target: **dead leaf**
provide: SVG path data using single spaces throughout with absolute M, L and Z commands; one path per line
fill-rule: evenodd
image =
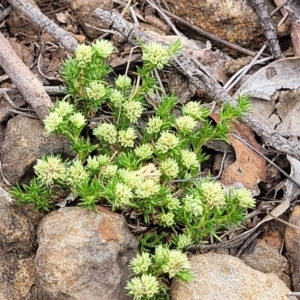
M 271 100 L 272 95 L 278 90 L 283 89 L 297 89 L 300 85 L 299 76 L 300 78 L 300 60 L 299 56 L 294 58 L 288 58 L 276 61 L 261 69 L 257 72 L 241 86 L 235 94 L 236 99 L 240 95 L 248 95 L 261 99 L 267 100 Z
M 260 181 L 264 181 L 266 178 L 266 164 L 265 160 L 245 145 L 240 141 L 230 136 L 228 138 L 232 146 L 234 147 L 236 156 L 236 161 L 226 169 L 223 171 L 221 181 L 226 186 L 231 186 L 239 182 L 243 184 L 245 188 L 247 188 L 252 191 L 256 195 L 258 195 L 260 191 L 257 185 Z M 233 130 L 237 135 L 254 147 L 259 151 L 260 147 L 255 140 L 252 131 L 245 125 L 240 123 L 234 125 Z
M 134 172 L 135 174 L 143 177 L 146 179 L 148 179 L 159 180 L 161 173 L 156 167 L 153 163 L 150 163 L 144 166 L 140 169 L 139 170 Z
M 271 128 L 275 130 L 279 134 L 283 136 L 300 136 L 300 121 L 299 117 L 300 109 L 300 88 L 294 90 L 285 90 L 280 92 L 276 92 L 272 97 L 271 101 L 267 101 L 256 99 L 251 99 L 251 113 L 253 114 Z M 300 82 L 298 78 L 299 84 Z
M 64 13 L 57 13 L 56 16 L 57 20 L 61 23 L 63 24 L 67 24 L 69 20 L 68 16 Z

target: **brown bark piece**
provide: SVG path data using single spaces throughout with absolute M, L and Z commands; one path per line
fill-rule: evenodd
M 228 139 L 234 148 L 236 155 L 236 160 L 233 164 L 223 171 L 221 180 L 223 184 L 227 186 L 231 186 L 238 182 L 242 183 L 245 187 L 249 189 L 257 195 L 260 191 L 257 185 L 260 181 L 266 180 L 266 163 L 264 159 L 238 140 L 229 135 Z M 252 132 L 246 125 L 239 123 L 241 124 L 234 124 L 233 131 L 243 139 L 258 150 L 260 149 L 260 147 L 255 140 Z
M 15 85 L 16 85 L 20 92 L 35 111 L 39 117 L 42 120 L 47 116 L 49 112 L 48 108 L 53 106 L 49 96 L 45 91 L 42 84 L 38 80 L 12 49 L 10 45 L 0 31 L 0 65 Z

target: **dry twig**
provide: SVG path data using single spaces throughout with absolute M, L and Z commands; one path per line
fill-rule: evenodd
M 70 51 L 74 52 L 78 44 L 74 36 L 57 25 L 46 16 L 37 8 L 24 0 L 7 0 L 14 9 L 20 12 L 25 16 L 60 42 L 63 47 Z
M 53 105 L 48 95 L 45 91 L 42 84 L 39 81 L 17 55 L 12 48 L 0 31 L 0 64 L 13 83 L 16 85 L 20 92 L 35 111 L 40 119 L 44 119 L 49 113 L 48 108 L 53 106 Z

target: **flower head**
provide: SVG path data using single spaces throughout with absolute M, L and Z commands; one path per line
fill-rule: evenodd
M 172 133 L 165 131 L 161 133 L 161 135 L 157 141 L 155 146 L 156 150 L 157 150 L 163 153 L 167 153 L 170 150 L 174 149 L 179 143 L 179 139 Z
M 132 190 L 130 187 L 123 183 L 117 183 L 115 187 L 115 193 L 114 191 L 115 196 L 114 203 L 115 201 L 115 206 L 119 208 L 122 208 L 123 206 L 128 204 L 131 198 L 133 198 L 133 195 Z
M 118 173 L 124 183 L 128 186 L 133 189 L 138 187 L 142 181 L 143 179 L 139 176 L 133 171 L 131 171 L 124 169 L 120 169 L 119 168 Z
M 186 234 L 180 234 L 179 236 L 178 234 L 177 241 L 177 245 L 178 249 L 183 249 L 189 245 L 192 244 L 192 237 L 191 239 L 190 235 Z
M 154 116 L 150 118 L 149 118 L 146 130 L 148 134 L 151 134 L 160 132 L 161 128 L 163 124 L 163 120 L 159 117 L 158 116 Z
M 77 128 L 80 129 L 78 128 L 82 128 L 84 127 L 86 123 L 84 122 L 86 122 L 85 118 L 83 114 L 79 112 L 72 114 L 69 119 L 72 124 Z
M 59 114 L 62 117 L 64 117 L 72 113 L 73 113 L 74 109 L 75 109 L 74 105 L 73 105 L 66 101 L 57 101 L 56 103 L 55 112 Z
M 82 164 L 79 160 L 75 159 L 71 165 L 67 170 L 66 178 L 66 182 L 72 186 L 76 186 L 78 184 L 82 183 L 88 176 L 88 175 L 85 169 Z
M 192 151 L 190 151 L 185 149 L 180 151 L 181 159 L 182 164 L 188 169 L 198 168 L 199 166 L 199 162 L 197 158 L 197 155 Z
M 87 166 L 86 166 L 88 170 L 95 171 L 99 171 L 100 167 L 99 156 L 92 156 L 94 157 L 88 156 L 87 161 Z
M 200 216 L 202 215 L 203 211 L 203 204 L 202 200 L 198 197 L 195 197 L 192 195 L 187 194 L 183 199 L 184 209 L 186 212 L 191 214 L 195 216 L 195 217 Z
M 144 179 L 140 184 L 135 190 L 135 193 L 137 197 L 142 198 L 148 198 L 158 193 L 160 189 L 160 186 L 155 180 L 151 179 Z
M 133 271 L 135 275 L 140 275 L 138 274 L 146 273 L 151 265 L 152 265 L 152 260 L 148 252 L 142 252 L 141 254 L 137 254 L 137 256 L 131 260 L 130 265 L 130 267 Z
M 200 185 L 200 189 L 202 190 L 203 194 L 203 198 L 204 203 L 208 205 L 211 208 L 218 208 L 224 206 L 226 201 L 224 189 L 223 191 L 221 184 L 218 182 L 202 182 Z
M 179 172 L 179 167 L 176 161 L 172 158 L 167 158 L 161 162 L 159 169 L 160 170 L 162 174 L 166 175 L 169 179 L 175 179 Z
M 160 290 L 159 283 L 156 277 L 152 275 L 148 274 L 142 274 L 142 276 L 140 277 L 135 277 L 128 282 L 125 289 L 129 290 L 128 294 L 133 296 L 133 299 L 136 300 L 150 299 L 154 297 L 155 295 L 159 294 Z
M 140 146 L 136 147 L 134 151 L 136 156 L 141 159 L 148 159 L 152 156 L 153 152 L 152 148 L 150 144 L 143 144 Z
M 171 57 L 170 54 L 169 50 L 162 45 L 158 43 L 150 43 L 148 44 L 143 46 L 143 53 L 142 60 L 149 63 L 154 67 L 158 69 L 162 69 L 165 65 L 167 65 Z
M 99 57 L 103 59 L 104 59 L 108 57 L 113 53 L 114 49 L 113 45 L 110 41 L 104 40 L 97 40 L 96 42 L 92 44 L 92 49 L 95 54 Z
M 131 80 L 128 76 L 124 75 L 119 75 L 117 79 L 115 81 L 115 85 L 118 90 L 126 90 L 130 88 L 131 86 Z
M 183 269 L 190 269 L 191 267 L 190 262 L 189 262 L 186 254 L 178 250 L 169 250 L 168 253 L 168 257 L 167 261 L 163 266 L 163 270 L 164 272 L 169 274 L 170 278 L 172 278 L 176 276 L 178 272 L 182 270 Z
M 113 124 L 107 123 L 101 123 L 93 130 L 93 134 L 100 140 L 102 140 L 110 144 L 112 144 L 116 143 L 117 139 L 117 133 L 118 135 L 116 128 Z
M 123 104 L 124 113 L 129 120 L 133 123 L 138 122 L 136 121 L 140 118 L 143 111 L 143 107 L 141 103 L 137 101 L 128 101 Z
M 50 134 L 56 132 L 61 124 L 63 123 L 63 118 L 58 112 L 54 111 L 52 112 L 50 112 L 50 113 L 46 118 L 44 121 L 44 123 L 45 129 L 47 134 Z
M 171 227 L 173 226 L 175 221 L 174 218 L 175 217 L 173 212 L 170 212 L 166 213 L 162 213 L 159 217 L 159 224 L 162 226 L 167 227 Z
M 189 133 L 193 131 L 197 124 L 197 122 L 193 117 L 189 116 L 182 116 L 176 119 L 176 124 L 178 127 L 180 132 L 185 133 Z
M 166 195 L 164 200 L 163 202 L 164 206 L 168 208 L 168 210 L 177 210 L 179 208 L 180 204 L 180 202 L 178 198 L 174 198 L 171 194 L 167 194 L 169 195 Z
M 83 44 L 78 46 L 75 52 L 75 56 L 79 62 L 79 64 L 81 67 L 85 67 L 90 61 L 91 63 L 92 57 L 92 53 L 93 55 L 92 49 L 91 47 Z
M 184 115 L 190 116 L 195 119 L 198 120 L 202 120 L 203 118 L 203 112 L 204 112 L 202 107 L 201 106 L 199 102 L 191 101 L 189 102 L 183 106 L 182 111 Z
M 124 130 L 119 131 L 118 141 L 120 142 L 121 146 L 126 147 L 133 147 L 134 145 L 134 140 L 135 140 L 137 136 L 135 130 L 131 127 Z
M 154 260 L 157 264 L 161 265 L 165 263 L 168 259 L 169 255 L 169 249 L 161 245 L 158 245 L 155 249 Z
M 119 108 L 121 106 L 123 99 L 123 95 L 121 91 L 114 89 L 113 89 L 110 95 L 110 102 L 117 108 Z
M 115 176 L 117 172 L 118 168 L 116 165 L 109 165 L 105 166 L 101 169 L 103 177 L 107 178 L 111 178 Z
M 86 93 L 89 99 L 99 100 L 105 96 L 107 92 L 104 84 L 98 81 L 91 81 L 86 88 Z
M 238 200 L 240 206 L 244 208 L 250 208 L 255 207 L 255 199 L 253 199 L 253 198 L 250 191 L 244 188 L 240 189 L 238 189 L 234 191 L 234 193 Z
M 39 179 L 46 185 L 51 185 L 55 183 L 56 181 L 64 179 L 66 172 L 66 168 L 60 157 L 58 156 L 49 155 L 42 158 L 43 159 L 38 159 L 36 164 L 34 167 L 34 169 Z

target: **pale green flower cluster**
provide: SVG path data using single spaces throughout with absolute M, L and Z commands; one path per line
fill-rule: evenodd
M 179 236 L 178 234 L 177 241 L 177 247 L 178 249 L 182 249 L 182 251 L 186 247 L 192 244 L 192 237 L 191 239 L 190 235 L 186 234 L 180 234 Z
M 170 212 L 166 213 L 162 213 L 159 217 L 159 224 L 162 226 L 167 227 L 171 227 L 173 226 L 175 222 L 174 218 L 175 216 L 173 212 Z
M 57 101 L 56 103 L 55 112 L 59 114 L 62 117 L 64 117 L 73 113 L 75 108 L 73 107 L 75 106 L 66 101 Z
M 130 198 L 131 200 L 134 196 L 132 192 L 132 190 L 129 186 L 125 184 L 120 182 L 121 183 L 117 183 L 115 187 L 115 193 L 114 191 L 115 197 L 115 205 L 117 208 L 121 208 L 130 203 Z
M 59 156 L 57 156 L 50 155 L 42 158 L 43 159 L 38 159 L 34 167 L 34 169 L 39 179 L 46 185 L 53 185 L 55 182 L 64 180 L 66 175 L 66 167 Z
M 148 198 L 156 194 L 160 191 L 160 185 L 156 180 L 145 178 L 146 179 L 142 180 L 135 190 L 136 197 L 141 198 Z
M 224 206 L 226 201 L 225 192 L 219 182 L 202 182 L 200 186 L 200 190 L 201 189 L 203 193 L 204 203 L 210 208 L 219 208 Z
M 189 102 L 183 106 L 182 111 L 184 115 L 190 116 L 195 119 L 197 120 L 201 120 L 202 116 L 202 108 L 199 102 L 191 101 Z
M 109 178 L 107 179 L 113 178 L 116 174 L 118 170 L 118 166 L 114 165 L 109 165 L 102 167 L 101 172 L 101 173 L 104 178 Z
M 90 155 L 87 159 L 87 164 L 86 166 L 88 170 L 93 171 L 99 171 L 101 167 L 100 162 L 99 156 L 93 156 L 92 158 Z
M 167 194 L 169 195 L 166 195 L 164 200 L 163 202 L 164 206 L 168 208 L 168 210 L 172 211 L 173 210 L 177 210 L 180 206 L 180 202 L 178 198 L 174 198 L 171 194 Z
M 77 47 L 75 52 L 75 56 L 78 61 L 80 66 L 83 67 L 84 67 L 89 63 L 91 62 L 93 53 L 92 48 L 89 46 L 82 44 Z
M 136 133 L 134 129 L 130 127 L 125 130 L 120 130 L 118 136 L 118 142 L 122 145 L 120 146 L 127 147 L 132 147 L 134 146 L 134 142 L 137 137 Z
M 56 132 L 60 132 L 60 130 L 65 130 L 64 127 L 69 126 L 79 129 L 82 129 L 86 124 L 86 120 L 84 116 L 81 112 L 76 112 L 74 105 L 73 105 L 66 101 L 57 101 L 57 103 L 53 110 L 52 110 L 44 121 L 44 126 L 47 134 L 51 134 Z
M 163 120 L 159 117 L 158 116 L 154 116 L 150 118 L 149 119 L 147 125 L 147 126 L 146 130 L 148 134 L 151 134 L 160 132 L 161 128 L 163 124 Z
M 142 57 L 143 61 L 151 63 L 154 67 L 158 69 L 162 69 L 165 65 L 167 65 L 171 57 L 170 54 L 169 50 L 160 44 L 158 43 L 150 43 L 148 44 L 143 46 L 143 55 Z
M 119 108 L 121 105 L 123 101 L 123 93 L 121 91 L 114 89 L 113 89 L 110 95 L 110 102 L 117 108 Z
M 179 172 L 179 167 L 177 161 L 172 158 L 166 158 L 165 160 L 161 161 L 159 169 L 161 172 L 163 174 L 169 178 L 169 179 L 173 179 L 176 178 Z
M 194 197 L 193 195 L 188 194 L 183 198 L 184 210 L 192 215 L 196 217 L 201 216 L 203 212 L 203 204 L 202 200 L 198 197 Z
M 69 119 L 72 124 L 78 129 L 83 128 L 86 124 L 86 120 L 83 114 L 79 112 L 72 114 Z
M 153 154 L 153 150 L 151 145 L 149 144 L 142 144 L 134 149 L 134 152 L 137 157 L 141 159 L 150 159 Z
M 144 274 L 140 277 L 135 277 L 127 283 L 126 289 L 129 290 L 128 294 L 133 296 L 133 300 L 139 300 L 150 299 L 152 298 L 160 292 L 160 286 L 158 281 L 156 277 L 152 275 Z
M 134 189 L 138 187 L 141 183 L 143 179 L 141 176 L 136 175 L 134 171 L 131 171 L 123 169 L 119 169 L 118 172 L 119 175 L 124 183 L 132 189 Z
M 83 182 L 87 177 L 88 179 L 88 174 L 85 168 L 79 160 L 75 159 L 72 163 L 67 169 L 66 176 L 66 180 L 65 178 L 66 183 L 70 185 L 70 186 L 74 186 L 78 185 Z
M 96 42 L 92 44 L 92 49 L 95 54 L 99 57 L 104 59 L 108 57 L 113 53 L 114 49 L 113 45 L 110 41 L 104 40 L 97 40 Z
M 197 124 L 197 122 L 193 117 L 186 115 L 187 116 L 182 116 L 176 119 L 176 125 L 177 125 L 180 132 L 185 133 L 192 133 L 195 128 Z
M 88 98 L 91 99 L 98 100 L 102 98 L 106 95 L 106 89 L 104 84 L 98 81 L 91 81 L 86 88 L 86 93 Z
M 123 107 L 124 113 L 131 123 L 136 123 L 137 121 L 141 116 L 144 108 L 143 107 L 141 103 L 141 102 L 131 100 L 123 103 Z
M 153 297 L 159 294 L 162 288 L 157 279 L 158 278 L 150 273 L 159 274 L 165 273 L 171 278 L 173 278 L 181 272 L 186 272 L 192 268 L 187 258 L 187 255 L 178 250 L 171 250 L 159 244 L 155 249 L 155 254 L 153 255 L 144 252 L 132 260 L 130 264 L 130 267 L 133 271 L 135 275 L 140 275 L 140 277 L 135 277 L 127 284 L 126 289 L 129 290 L 129 295 L 131 295 L 137 300 L 149 300 Z M 181 244 L 188 241 L 187 237 Z M 191 274 L 187 276 L 191 278 Z
M 241 207 L 246 208 L 250 208 L 255 207 L 255 200 L 252 196 L 250 191 L 244 188 L 240 189 L 234 190 L 234 196 L 237 197 L 238 202 Z
M 59 128 L 59 127 L 63 122 L 63 118 L 58 112 L 52 111 L 54 112 L 50 112 L 50 113 L 44 121 L 44 127 L 46 131 L 47 134 L 50 134 L 56 132 Z
M 165 273 L 168 273 L 170 278 L 171 278 L 175 277 L 178 273 L 180 271 L 183 269 L 190 269 L 191 267 L 190 263 L 188 260 L 187 255 L 178 250 L 169 250 L 168 252 L 168 256 L 165 262 L 164 263 L 162 268 Z
M 160 151 L 162 153 L 167 153 L 168 151 L 173 149 L 179 145 L 179 141 L 178 137 L 174 134 L 170 132 L 165 131 L 161 133 L 161 135 L 157 141 L 155 146 L 156 150 Z
M 134 274 L 138 275 L 147 272 L 152 264 L 153 263 L 149 253 L 145 252 L 140 253 L 142 254 L 137 254 L 137 256 L 131 260 L 130 264 L 130 268 L 133 270 Z
M 131 80 L 128 76 L 124 75 L 119 75 L 115 81 L 115 87 L 119 90 L 126 90 L 130 88 L 131 86 Z
M 116 143 L 118 133 L 116 128 L 115 125 L 108 123 L 100 123 L 95 129 L 94 127 L 93 133 L 98 139 L 108 143 L 108 144 L 112 144 Z
M 195 152 L 189 150 L 183 149 L 185 150 L 181 150 L 180 153 L 182 165 L 186 167 L 187 169 L 191 169 L 198 168 L 199 166 L 199 162 L 195 153 Z

